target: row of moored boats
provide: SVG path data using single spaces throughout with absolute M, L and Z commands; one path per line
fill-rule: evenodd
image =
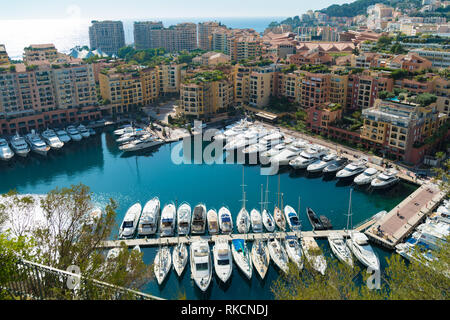
M 116 141 L 119 145 L 119 149 L 124 152 L 133 152 L 150 148 L 164 143 L 164 141 L 159 138 L 148 131 L 144 129 L 130 125 L 126 125 L 114 131 L 114 135 L 116 136 Z
M 96 135 L 95 129 L 85 127 L 85 126 L 81 124 L 77 127 L 71 125 L 65 129 L 48 129 L 39 134 L 34 130 L 23 136 L 18 133 L 8 139 L 0 138 L 0 160 L 7 161 L 11 160 L 16 155 L 20 157 L 27 157 L 30 151 L 42 156 L 46 156 L 50 150 L 61 150 L 63 146 L 71 141 L 80 141 L 83 139 Z

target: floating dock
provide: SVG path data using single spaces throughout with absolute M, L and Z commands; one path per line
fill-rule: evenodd
M 123 240 L 115 240 L 105 241 L 100 244 L 99 247 L 108 249 L 111 248 L 120 247 L 123 241 L 127 247 L 133 247 L 137 245 L 141 247 L 147 247 L 163 245 L 174 245 L 181 243 L 189 244 L 199 240 L 205 240 L 209 242 L 214 242 L 219 239 L 225 239 L 228 241 L 235 239 L 243 239 L 247 241 L 253 241 L 259 239 L 267 240 L 272 237 L 284 239 L 287 235 L 291 236 L 317 238 L 325 238 L 332 233 L 337 233 L 347 237 L 347 231 L 341 230 L 317 230 L 317 231 L 287 232 L 259 233 L 237 234 L 206 235 L 192 236 L 169 237 L 155 238 L 143 238 Z
M 426 216 L 430 214 L 445 197 L 445 192 L 440 191 L 437 185 L 430 183 L 425 184 L 420 187 L 382 218 L 365 231 L 365 234 L 375 243 L 389 249 L 394 249 L 397 244 L 401 242 L 412 233 L 419 223 L 421 223 Z

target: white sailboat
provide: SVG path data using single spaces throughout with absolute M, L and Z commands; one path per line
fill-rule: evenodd
M 280 208 L 284 207 L 283 206 L 282 194 L 280 192 L 280 177 L 278 174 L 278 192 L 277 194 L 278 198 L 277 205 L 274 209 L 274 219 L 276 224 L 281 231 L 285 231 L 286 229 L 286 220 L 285 216 Z M 281 197 L 281 207 L 280 204 L 280 195 Z
M 275 229 L 275 221 L 273 217 L 268 208 L 268 175 L 267 177 L 266 192 L 264 204 L 264 207 L 262 211 L 262 219 L 264 226 L 268 232 L 273 232 Z
M 232 255 L 228 241 L 222 238 L 218 238 L 215 242 L 213 249 L 214 263 L 215 270 L 216 274 L 222 282 L 226 283 L 229 279 L 231 275 L 232 271 Z
M 245 240 L 241 239 L 233 239 L 232 242 L 232 252 L 233 258 L 235 262 L 239 268 L 245 275 L 248 279 L 251 279 L 252 275 L 252 263 L 250 251 L 248 249 L 246 245 Z
M 212 263 L 210 253 L 209 245 L 207 241 L 203 240 L 199 240 L 193 242 L 190 247 L 190 262 L 192 277 L 197 286 L 203 291 L 206 291 L 210 284 L 212 276 Z
M 269 250 L 265 242 L 261 239 L 258 239 L 253 242 L 251 254 L 253 265 L 255 269 L 261 278 L 262 279 L 264 279 L 267 273 L 268 268 L 270 263 L 270 255 Z
M 138 231 L 138 235 L 143 236 L 155 234 L 157 230 L 160 213 L 160 202 L 158 197 L 154 197 L 154 198 L 148 201 L 144 206 L 141 217 L 139 223 Z
M 245 197 L 245 193 L 244 186 L 245 188 L 244 179 L 244 166 L 243 169 L 243 175 L 242 192 L 243 196 L 242 203 L 242 207 L 237 216 L 236 221 L 237 228 L 239 233 L 248 233 L 250 228 L 250 217 L 248 212 L 245 207 L 245 201 L 246 203 Z
M 286 273 L 288 273 L 289 268 L 288 267 L 288 261 L 289 259 L 286 251 L 282 245 L 281 244 L 279 240 L 274 237 L 270 237 L 268 241 L 268 247 L 271 259 L 279 269 Z
M 324 275 L 327 266 L 325 258 L 322 253 L 320 248 L 314 238 L 310 237 L 302 237 L 301 242 L 303 248 L 303 252 L 307 261 L 311 264 L 312 268 L 323 275 Z
M 287 253 L 289 257 L 296 265 L 300 270 L 303 268 L 303 252 L 300 244 L 295 236 L 286 236 L 285 241 L 285 248 Z
M 191 209 L 190 205 L 186 202 L 184 202 L 178 207 L 177 214 L 177 220 L 178 234 L 181 235 L 188 235 L 190 231 L 191 213 Z
M 172 255 L 174 257 L 172 258 L 173 262 L 173 266 L 178 276 L 182 276 L 181 275 L 185 269 L 188 259 L 188 252 L 187 247 L 185 243 L 179 243 L 174 247 Z
M 136 203 L 128 209 L 123 220 L 123 222 L 120 228 L 119 234 L 119 238 L 131 238 L 135 236 L 136 230 L 138 226 L 139 219 L 141 215 L 142 207 L 140 203 Z
M 254 233 L 259 233 L 263 232 L 263 227 L 262 218 L 259 210 L 255 209 L 252 209 L 250 213 L 250 218 L 251 222 L 252 230 Z
M 327 238 L 331 249 L 334 255 L 341 261 L 345 263 L 351 267 L 353 267 L 353 260 L 352 255 L 350 250 L 347 246 L 346 244 L 343 236 L 337 233 L 330 233 Z
M 221 231 L 225 234 L 232 233 L 233 229 L 233 223 L 231 214 L 228 208 L 224 206 L 219 209 L 218 216 L 219 220 L 219 224 Z
M 160 286 L 168 274 L 170 270 L 172 265 L 172 261 L 170 252 L 170 248 L 166 246 L 161 246 L 163 247 L 160 247 L 155 257 L 154 262 L 154 273 L 158 283 Z

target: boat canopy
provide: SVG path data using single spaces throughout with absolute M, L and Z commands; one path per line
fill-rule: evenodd
M 225 216 L 223 216 L 222 219 L 223 222 L 230 222 L 231 220 L 229 216 L 227 215 Z
M 233 245 L 236 250 L 237 251 L 242 250 L 244 253 L 245 249 L 245 244 L 244 240 L 240 239 L 233 239 L 232 241 Z
M 163 218 L 162 221 L 164 223 L 169 223 L 173 221 L 173 219 L 171 218 Z

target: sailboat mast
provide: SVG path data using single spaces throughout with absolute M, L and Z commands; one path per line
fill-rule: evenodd
M 260 213 L 262 214 L 263 210 L 263 184 L 261 184 L 261 200 L 260 205 L 261 209 Z
M 353 188 L 351 188 L 350 191 L 349 204 L 348 209 L 347 220 L 347 224 L 346 228 L 348 233 L 349 227 L 349 221 L 350 223 L 351 228 L 352 226 L 352 222 L 351 217 L 352 213 L 351 210 L 351 206 L 352 194 Z
M 265 202 L 264 208 L 267 210 L 268 208 L 268 197 L 269 189 L 268 191 L 269 176 L 267 176 L 266 187 Z

